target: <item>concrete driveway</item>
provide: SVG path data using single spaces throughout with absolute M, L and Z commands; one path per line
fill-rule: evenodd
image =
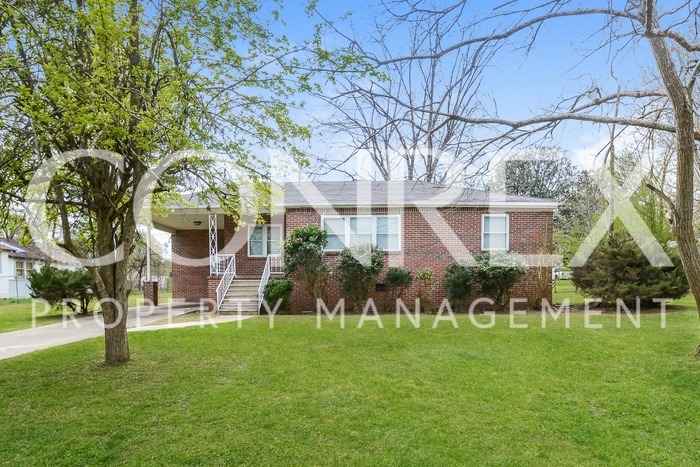
M 37 327 L 32 329 L 22 330 L 0 334 L 0 361 L 9 358 L 35 351 L 58 346 L 104 335 L 101 315 L 92 316 L 75 319 L 66 319 L 61 323 Z M 174 302 L 172 305 L 168 304 L 156 307 L 152 310 L 148 307 L 138 307 L 130 308 L 128 312 L 127 325 L 128 329 L 136 329 L 154 322 L 191 312 L 199 309 L 199 303 Z

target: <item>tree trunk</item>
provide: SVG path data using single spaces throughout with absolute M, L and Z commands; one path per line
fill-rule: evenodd
M 130 360 L 130 353 L 127 334 L 126 322 L 126 316 L 118 317 L 111 313 L 110 314 L 104 313 L 104 320 L 106 325 L 105 330 L 105 363 L 108 365 L 115 365 L 125 363 Z M 121 308 L 126 314 L 127 310 L 125 306 Z
M 109 365 L 121 364 L 129 361 L 130 355 L 127 332 L 128 294 L 127 286 L 128 256 L 131 246 L 132 235 L 125 232 L 122 236 L 125 253 L 123 258 L 115 263 L 93 268 L 92 272 L 96 285 L 98 298 L 102 301 L 101 305 L 104 323 L 105 339 L 105 363 Z M 116 245 L 116 227 L 110 217 L 109 209 L 106 207 L 97 213 L 97 249 L 101 256 L 111 255 Z M 130 229 L 135 227 L 126 224 L 122 229 Z
M 126 285 L 127 278 L 126 271 L 126 259 L 116 263 L 98 268 L 94 272 L 98 298 L 103 301 L 101 305 L 104 324 L 105 338 L 105 364 L 112 365 L 121 364 L 129 361 L 130 354 L 127 331 L 128 295 Z
M 645 13 L 647 20 L 646 29 L 658 69 L 672 104 L 675 118 L 677 159 L 676 191 L 673 209 L 674 228 L 684 269 L 700 315 L 700 256 L 693 226 L 694 172 L 693 168 L 695 155 L 694 124 L 694 116 L 690 97 L 678 74 L 664 38 L 653 36 L 653 30 L 659 27 L 653 0 L 647 0 Z

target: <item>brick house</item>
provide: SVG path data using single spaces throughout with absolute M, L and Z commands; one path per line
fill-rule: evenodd
M 370 241 L 385 250 L 385 269 L 378 279 L 380 283 L 388 266 L 401 266 L 414 272 L 424 267 L 434 271 L 435 283 L 431 292 L 431 302 L 439 304 L 446 294 L 442 278 L 445 267 L 455 261 L 484 250 L 507 249 L 520 254 L 536 256 L 547 251 L 552 242 L 553 216 L 558 204 L 550 200 L 498 194 L 460 187 L 445 187 L 424 182 L 406 181 L 391 182 L 327 181 L 284 184 L 271 208 L 254 216 L 242 216 L 238 224 L 214 202 L 174 208 L 165 216 L 155 220 L 154 227 L 172 233 L 173 271 L 173 297 L 189 301 L 212 300 L 212 307 L 225 311 L 258 312 L 260 289 L 269 278 L 281 274 L 282 241 L 296 228 L 312 222 L 330 232 L 325 257 L 334 272 L 339 252 L 346 245 Z M 551 277 L 551 268 L 533 268 L 515 290 L 517 297 L 525 297 L 537 277 Z M 315 310 L 315 306 L 300 286 L 295 286 L 293 298 L 294 311 Z M 338 282 L 332 273 L 329 289 L 329 306 L 334 306 L 340 296 Z M 408 303 L 414 299 L 416 291 L 413 285 L 402 298 Z M 381 284 L 374 293 L 375 300 L 381 300 Z M 546 292 L 551 302 L 551 287 Z

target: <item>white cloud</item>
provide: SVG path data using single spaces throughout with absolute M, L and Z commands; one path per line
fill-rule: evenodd
M 598 131 L 592 131 L 580 134 L 578 141 L 573 143 L 573 147 L 568 148 L 572 155 L 572 160 L 576 161 L 582 169 L 589 171 L 595 170 L 603 165 L 610 143 L 610 131 L 606 128 L 599 128 Z M 634 137 L 631 130 L 624 130 L 615 138 L 615 146 L 617 150 L 634 144 Z

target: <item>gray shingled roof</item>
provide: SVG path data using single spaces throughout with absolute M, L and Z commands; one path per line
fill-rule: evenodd
M 20 246 L 18 242 L 10 240 L 4 238 L 0 238 L 0 249 L 10 251 L 9 256 L 14 258 L 38 260 L 44 259 L 44 255 L 37 249 L 31 246 Z
M 537 207 L 547 209 L 555 209 L 558 203 L 554 200 L 530 197 L 501 194 L 458 186 L 448 187 L 427 182 L 411 181 L 317 181 L 315 182 L 288 182 L 277 185 L 284 188 L 284 198 L 279 204 L 285 207 L 336 207 L 371 206 L 375 207 L 388 206 L 519 206 Z M 218 209 L 219 205 L 217 198 L 209 198 L 207 202 L 199 202 L 196 193 L 182 194 L 186 201 L 200 207 L 207 206 Z
M 385 205 L 424 206 L 484 206 L 497 204 L 556 206 L 557 202 L 553 200 L 529 197 L 500 194 L 458 186 L 448 187 L 431 183 L 414 181 L 321 181 L 317 182 L 285 183 L 284 205 L 288 207 L 319 206 L 325 205 L 338 206 L 358 206 L 365 205 L 380 206 Z

